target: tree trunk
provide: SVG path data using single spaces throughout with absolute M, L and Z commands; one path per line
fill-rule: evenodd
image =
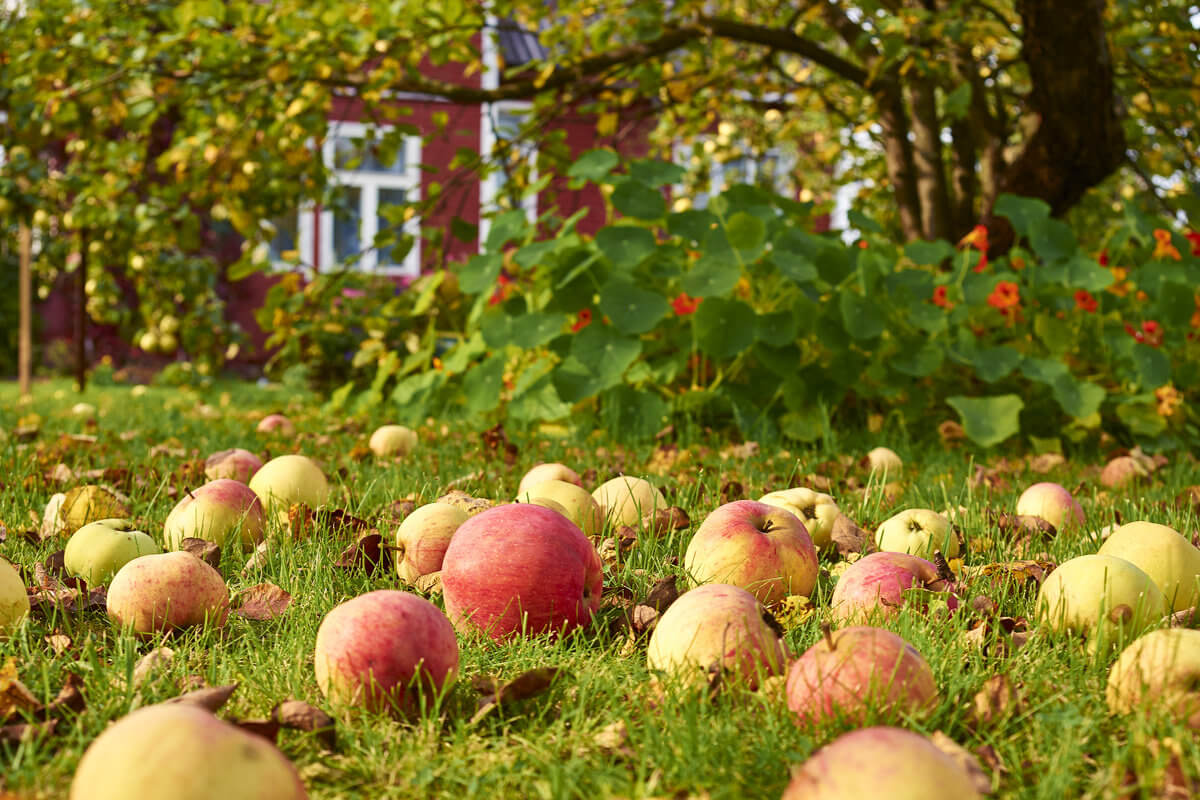
M 1028 100 L 1029 109 L 1040 116 L 1039 125 L 1021 153 L 1006 170 L 1000 182 L 1000 191 L 1046 200 L 1055 215 L 1063 214 L 1082 198 L 1085 192 L 1107 178 L 1123 161 L 1126 144 L 1114 90 L 1113 64 L 1104 26 L 1105 0 L 1018 0 L 1017 7 L 1023 22 L 1023 56 L 1029 70 L 1032 87 Z
M 916 179 L 916 189 L 921 211 L 921 232 L 925 239 L 931 240 L 950 237 L 950 204 L 943 159 L 934 85 L 923 78 L 918 78 L 909 88 L 910 103 L 912 108 L 913 162 Z
M 904 237 L 909 240 L 920 238 L 922 230 L 920 201 L 913 178 L 913 162 L 912 147 L 908 137 L 909 128 L 902 101 L 898 91 L 885 91 L 876 94 L 880 121 L 883 131 L 886 167 L 891 186 L 896 198 L 900 222 Z
M 86 340 L 87 328 L 87 296 L 86 287 L 89 238 L 86 230 L 80 235 L 80 260 L 76 274 L 74 311 L 75 315 L 75 373 L 77 389 L 81 394 L 86 388 L 87 372 Z

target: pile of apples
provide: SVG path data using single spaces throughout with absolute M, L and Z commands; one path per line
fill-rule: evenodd
M 947 613 L 957 612 L 959 580 L 947 561 L 958 557 L 963 543 L 948 517 L 931 509 L 906 509 L 877 526 L 874 553 L 853 560 L 836 582 L 822 639 L 794 658 L 767 608 L 793 597 L 811 598 L 819 575 L 818 555 L 831 550 L 842 513 L 832 496 L 802 486 L 718 506 L 697 526 L 682 561 L 690 587 L 657 618 L 646 649 L 646 665 L 669 692 L 722 683 L 779 696 L 802 726 L 837 719 L 864 723 L 870 713 L 915 719 L 937 705 L 939 692 L 933 671 L 916 647 L 878 624 L 929 593 L 944 597 Z M 574 469 L 562 464 L 538 464 L 523 477 L 514 502 L 499 505 L 434 502 L 414 509 L 395 531 L 395 567 L 400 578 L 412 586 L 436 576 L 442 588 L 444 611 L 413 591 L 377 590 L 350 599 L 327 611 L 314 641 L 314 671 L 319 688 L 333 705 L 413 716 L 433 707 L 458 677 L 460 638 L 560 637 L 589 626 L 601 604 L 604 566 L 594 541 L 613 526 L 637 526 L 668 504 L 662 492 L 643 477 L 617 476 L 589 492 Z M 229 591 L 219 571 L 180 547 L 188 537 L 253 549 L 286 521 L 288 509 L 298 502 L 317 509 L 327 502 L 329 482 L 319 466 L 304 455 L 284 455 L 264 463 L 245 449 L 216 453 L 207 463 L 208 483 L 183 496 L 166 520 L 161 543 L 123 519 L 90 519 L 73 533 L 66 547 L 66 568 L 92 585 L 108 585 L 108 615 L 118 627 L 144 637 L 191 626 L 222 626 L 229 613 Z M 1193 608 L 1200 599 L 1200 550 L 1169 527 L 1135 521 L 1111 531 L 1097 553 L 1072 559 L 1051 572 L 1038 591 L 1037 614 L 1046 635 L 1085 636 L 1098 648 L 1132 640 L 1111 668 L 1106 699 L 1115 714 L 1154 703 L 1186 718 L 1200 713 L 1200 631 L 1164 627 L 1136 638 L 1170 612 Z M 305 789 L 291 764 L 272 746 L 201 710 L 181 705 L 143 708 L 118 721 L 92 743 L 78 767 L 72 798 L 175 797 L 182 784 L 195 796 L 305 798 Z M 922 735 L 894 727 L 870 727 L 849 732 L 822 748 L 796 769 L 784 798 L 899 796 L 954 800 L 980 796 L 967 770 Z M 1043 519 L 1060 531 L 1083 532 L 1084 511 L 1065 488 L 1043 482 L 1030 487 L 1018 500 L 1017 515 Z M 0 627 L 13 627 L 30 608 L 14 568 L 0 560 Z M 371 436 L 369 448 L 380 456 L 403 457 L 419 446 L 414 431 L 387 425 Z M 893 474 L 901 468 L 898 456 L 881 448 L 870 455 Z M 222 770 L 203 769 L 216 757 Z

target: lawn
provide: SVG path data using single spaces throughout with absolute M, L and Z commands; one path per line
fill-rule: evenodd
M 20 404 L 10 383 L 0 389 L 0 520 L 6 530 L 0 554 L 31 575 L 66 539 L 29 536 L 52 494 L 89 482 L 107 482 L 129 495 L 139 527 L 157 538 L 179 494 L 202 483 L 205 455 L 238 446 L 270 456 L 299 451 L 321 462 L 333 486 L 328 504 L 366 521 L 389 540 L 407 506 L 430 502 L 452 488 L 500 502 L 512 499 L 523 472 L 538 462 L 560 461 L 580 472 L 589 490 L 619 472 L 650 478 L 690 518 L 691 526 L 656 535 L 646 531 L 604 567 L 605 605 L 587 631 L 559 639 L 529 638 L 498 645 L 478 634 L 460 634 L 460 679 L 435 707 L 417 719 L 401 720 L 326 703 L 313 676 L 313 647 L 320 620 L 336 604 L 375 588 L 405 589 L 393 570 L 337 565 L 355 533 L 320 525 L 299 540 L 279 530 L 265 558 L 247 566 L 248 555 L 227 546 L 219 563 L 233 595 L 268 581 L 290 593 L 293 602 L 280 616 L 262 621 L 232 614 L 225 628 L 196 630 L 144 642 L 114 629 L 101 610 L 40 605 L 14 636 L 0 641 L 0 659 L 39 700 L 50 701 L 73 673 L 82 680 L 83 711 L 59 713 L 52 733 L 0 744 L 0 788 L 20 798 L 65 796 L 83 750 L 111 722 L 139 706 L 161 702 L 198 686 L 238 685 L 219 715 L 232 719 L 264 719 L 282 699 L 303 699 L 337 718 L 334 748 L 316 733 L 280 730 L 278 746 L 296 764 L 312 797 L 531 798 L 779 798 L 793 766 L 853 726 L 836 720 L 811 728 L 794 723 L 778 681 L 753 694 L 728 685 L 690 692 L 658 684 L 646 666 L 645 643 L 621 624 L 630 600 L 639 603 L 662 577 L 687 578 L 679 564 L 695 527 L 719 504 L 797 485 L 830 486 L 843 512 L 868 530 L 904 507 L 953 508 L 967 544 L 959 590 L 965 604 L 955 615 L 909 608 L 880 624 L 908 639 L 930 663 L 940 694 L 935 709 L 915 719 L 874 712 L 869 720 L 947 736 L 975 756 L 996 797 L 1032 798 L 1157 796 L 1200 776 L 1200 746 L 1185 722 L 1156 707 L 1128 717 L 1111 716 L 1104 701 L 1108 669 L 1116 655 L 1038 627 L 1034 611 L 1036 581 L 1022 573 L 983 574 L 982 566 L 1029 558 L 1060 563 L 1099 548 L 1092 533 L 1117 519 L 1162 522 L 1190 536 L 1198 530 L 1196 505 L 1174 500 L 1200 478 L 1195 458 L 1176 453 L 1135 489 L 1103 490 L 1098 481 L 1101 455 L 1073 456 L 1056 465 L 1011 453 L 1004 459 L 891 430 L 832 437 L 809 449 L 731 444 L 702 436 L 624 446 L 592 433 L 554 426 L 511 437 L 513 447 L 433 419 L 419 429 L 421 446 L 407 459 L 376 459 L 364 446 L 385 412 L 369 418 L 325 413 L 314 399 L 292 388 L 219 383 L 206 391 L 118 386 L 92 387 L 80 398 L 62 380 L 37 384 L 33 402 Z M 1045 479 L 1074 489 L 1087 515 L 1087 530 L 1046 539 L 1016 533 L 997 524 L 995 513 L 1012 511 L 1022 488 Z M 833 585 L 848 563 L 827 553 L 809 612 L 779 613 L 789 652 L 796 657 L 822 638 Z M 481 684 L 547 666 L 559 670 L 547 690 L 477 715 Z M 906 462 L 898 481 L 884 490 L 858 459 L 876 443 L 893 447 Z M 280 410 L 296 421 L 298 435 L 278 438 L 254 432 L 259 417 Z M 1026 619 L 1031 634 L 1020 648 L 1007 639 L 997 618 Z M 134 668 L 145 654 L 166 645 L 174 656 L 135 681 Z M 981 595 L 993 601 L 995 616 L 966 601 Z M 1003 675 L 1014 691 L 987 694 Z M 95 415 L 72 411 L 80 401 L 93 405 Z

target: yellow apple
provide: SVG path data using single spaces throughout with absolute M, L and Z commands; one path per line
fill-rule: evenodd
M 831 535 L 834 523 L 841 513 L 833 497 L 804 487 L 798 487 L 790 489 L 771 492 L 758 499 L 760 502 L 779 507 L 796 515 L 804 524 L 815 546 L 819 549 L 826 549 L 832 545 Z
M 15 628 L 30 612 L 30 603 L 23 583 L 18 572 L 9 562 L 0 557 L 0 635 Z
M 1121 654 L 1110 670 L 1106 692 L 1107 703 L 1112 713 L 1123 714 L 1161 709 L 1181 720 L 1187 720 L 1200 712 L 1200 648 L 1200 630 L 1172 628 L 1152 631 L 1135 640 Z
M 606 519 L 614 525 L 624 525 L 637 526 L 644 516 L 657 509 L 663 509 L 667 507 L 666 499 L 661 492 L 645 479 L 631 476 L 619 476 L 609 480 L 596 489 L 592 494 Z
M 1117 635 L 1134 636 L 1162 617 L 1167 607 L 1163 594 L 1148 575 L 1132 563 L 1113 555 L 1082 555 L 1063 563 L 1048 576 L 1040 587 L 1036 606 L 1038 615 L 1045 627 L 1052 631 L 1088 634 L 1102 633 L 1111 641 Z
M 597 502 L 592 495 L 580 486 L 563 480 L 552 479 L 538 483 L 519 494 L 516 502 L 528 502 L 541 505 L 540 500 L 551 500 L 563 510 L 563 514 L 574 522 L 587 536 L 594 536 L 601 532 L 603 525 L 603 515 Z
M 318 508 L 325 503 L 329 491 L 328 482 L 320 467 L 305 455 L 291 454 L 277 457 L 263 465 L 250 480 L 249 486 L 258 496 L 267 514 L 286 521 L 287 511 L 294 503 L 302 503 L 312 508 Z
M 1100 554 L 1122 558 L 1136 565 L 1151 578 L 1163 593 L 1172 610 L 1179 611 L 1192 607 L 1200 600 L 1200 551 L 1178 532 L 1168 526 L 1144 521 L 1135 521 L 1116 528 L 1099 549 Z
M 398 575 L 404 581 L 412 583 L 422 576 L 440 571 L 446 549 L 459 526 L 469 518 L 468 514 L 459 507 L 445 503 L 435 502 L 417 508 L 404 519 L 397 530 L 396 538 L 397 550 L 394 555 Z
M 956 557 L 959 552 L 958 539 L 948 518 L 930 509 L 907 509 L 895 515 L 879 525 L 875 538 L 877 549 L 887 552 L 908 553 L 928 560 L 932 558 L 934 551 L 940 550 L 947 559 Z
M 406 426 L 390 424 L 382 426 L 373 432 L 370 438 L 368 446 L 374 454 L 381 457 L 392 456 L 405 457 L 416 449 L 418 442 L 417 433 Z

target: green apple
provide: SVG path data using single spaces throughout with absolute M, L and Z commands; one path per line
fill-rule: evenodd
M 1132 563 L 1114 556 L 1097 554 L 1077 557 L 1067 561 L 1051 572 L 1041 585 L 1036 605 L 1037 614 L 1046 628 L 1053 631 L 1105 635 L 1110 643 L 1118 636 L 1136 635 L 1166 614 L 1167 604 L 1163 594 L 1148 575 Z
M 288 509 L 295 503 L 302 503 L 312 508 L 318 508 L 325 503 L 329 491 L 328 482 L 320 467 L 304 455 L 290 454 L 277 457 L 264 464 L 251 478 L 249 486 L 258 496 L 267 514 L 286 522 Z
M 30 611 L 30 603 L 23 583 L 17 570 L 7 561 L 0 557 L 0 634 L 13 630 Z
M 606 519 L 615 525 L 637 526 L 644 516 L 658 509 L 665 509 L 667 505 L 666 499 L 661 492 L 645 479 L 631 476 L 619 476 L 611 479 L 600 486 L 592 494 Z
M 64 565 L 69 574 L 84 579 L 89 586 L 106 585 L 121 567 L 138 556 L 161 553 L 161 549 L 151 536 L 141 531 L 130 520 L 113 518 L 100 520 L 88 524 L 75 531 L 67 542 L 64 555 Z
M 392 424 L 382 426 L 373 432 L 368 444 L 370 450 L 378 456 L 407 456 L 417 447 L 418 439 L 416 432 L 405 426 Z
M 1195 606 L 1200 599 L 1200 551 L 1178 532 L 1168 526 L 1144 521 L 1135 521 L 1116 528 L 1099 549 L 1100 554 L 1122 558 L 1134 564 L 1148 574 L 1165 596 L 1173 611 L 1179 611 Z
M 937 512 L 929 509 L 906 509 L 880 524 L 876 531 L 875 542 L 880 551 L 906 553 L 927 559 L 932 559 L 934 551 L 940 550 L 947 559 L 956 557 L 959 553 L 959 542 L 949 519 Z
M 1121 654 L 1110 670 L 1106 692 L 1107 703 L 1112 713 L 1123 714 L 1161 709 L 1182 720 L 1188 720 L 1200 711 L 1200 694 L 1196 691 L 1200 683 L 1200 630 L 1171 628 L 1152 631 L 1132 642 Z
M 562 480 L 550 479 L 539 483 L 520 493 L 516 502 L 529 502 L 540 505 L 539 500 L 550 500 L 563 509 L 563 513 L 577 525 L 588 536 L 599 535 L 603 526 L 603 515 L 595 498 L 586 490 L 576 484 Z
M 834 523 L 841 513 L 832 495 L 817 492 L 804 486 L 790 489 L 771 492 L 758 499 L 759 501 L 788 511 L 800 518 L 808 532 L 814 545 L 821 550 L 829 548 L 832 543 L 831 535 Z

